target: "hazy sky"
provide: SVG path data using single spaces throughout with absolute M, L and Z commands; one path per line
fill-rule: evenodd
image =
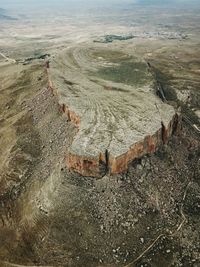
M 165 4 L 174 3 L 172 4 L 179 3 L 188 3 L 196 2 L 196 3 L 200 2 L 200 0 L 1 0 L 0 3 L 0 5 L 4 5 L 9 4 L 9 5 L 14 4 L 12 5 L 19 4 L 42 4 L 44 3 L 49 4 L 53 3 L 54 4 L 68 4 L 72 5 L 79 4 L 94 4 L 92 5 L 99 4 L 120 4 L 134 3 L 157 4 Z
M 42 6 L 46 5 L 65 6 L 89 6 L 102 5 L 100 6 L 109 5 L 124 4 L 124 5 L 132 3 L 139 0 L 0 0 L 0 7 L 5 7 L 10 6 L 8 7 L 24 5 L 29 6 L 27 5 Z
M 165 5 L 178 6 L 181 4 L 185 4 L 182 6 L 193 6 L 193 4 L 199 4 L 200 7 L 200 0 L 0 0 L 0 7 L 6 8 L 10 8 L 14 9 L 16 7 L 20 8 L 21 7 L 29 7 L 27 6 L 41 7 L 41 8 L 46 6 L 49 7 L 54 6 L 61 7 L 63 6 L 75 8 L 91 6 L 116 6 L 118 5 L 126 7 L 131 4 L 154 5 Z

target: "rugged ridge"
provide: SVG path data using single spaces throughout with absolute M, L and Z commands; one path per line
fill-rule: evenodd
M 160 145 L 167 143 L 170 136 L 177 130 L 179 122 L 179 117 L 171 106 L 163 102 L 157 97 L 153 91 L 153 75 L 149 73 L 148 68 L 145 64 L 137 59 L 128 58 L 128 63 L 131 67 L 136 68 L 136 83 L 138 83 L 137 78 L 141 75 L 141 80 L 145 78 L 144 84 L 139 84 L 114 83 L 111 81 L 106 81 L 105 78 L 96 80 L 88 74 L 91 69 L 86 69 L 91 65 L 85 61 L 92 57 L 83 47 L 65 51 L 60 55 L 51 64 L 51 68 L 47 63 L 47 71 L 49 79 L 49 87 L 58 97 L 60 108 L 66 115 L 68 120 L 73 122 L 78 129 L 78 132 L 69 150 L 66 154 L 66 164 L 69 169 L 79 173 L 84 176 L 101 177 L 108 173 L 112 175 L 126 171 L 130 162 L 147 154 L 153 153 L 158 149 Z M 92 58 L 95 63 L 93 68 L 103 63 Z M 108 64 L 115 66 L 116 58 Z M 116 51 L 110 53 L 119 56 Z M 103 62 L 104 65 L 109 63 Z M 107 53 L 101 51 L 102 54 Z M 106 90 L 109 86 L 110 90 Z

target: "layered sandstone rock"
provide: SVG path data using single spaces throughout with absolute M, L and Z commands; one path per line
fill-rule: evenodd
M 68 153 L 66 160 L 67 166 L 77 172 L 84 176 L 95 176 L 95 177 L 103 175 L 107 172 L 110 174 L 115 174 L 125 172 L 128 168 L 128 164 L 135 159 L 141 158 L 144 155 L 153 153 L 162 145 L 167 143 L 174 130 L 176 131 L 177 123 L 180 124 L 180 119 L 177 120 L 178 115 L 176 113 L 173 117 L 169 124 L 165 128 L 161 123 L 161 128 L 152 136 L 148 135 L 138 143 L 134 143 L 127 152 L 117 157 L 115 157 L 107 151 L 107 157 L 105 151 L 105 154 L 100 153 L 98 157 L 94 158 L 75 155 Z
M 134 56 L 124 54 L 116 50 L 107 49 L 105 50 L 96 45 L 89 48 L 82 45 L 64 51 L 55 57 L 50 66 L 49 73 L 49 83 L 58 96 L 61 109 L 66 115 L 68 119 L 74 123 L 78 128 L 78 132 L 66 156 L 67 167 L 85 176 L 101 177 L 106 173 L 114 174 L 126 171 L 130 162 L 135 159 L 147 154 L 155 152 L 160 145 L 166 143 L 175 128 L 178 119 L 173 108 L 160 100 L 154 93 L 154 80 L 152 75 L 148 70 L 146 63 Z

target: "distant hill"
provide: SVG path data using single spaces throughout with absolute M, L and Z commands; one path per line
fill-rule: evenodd
M 6 14 L 6 10 L 2 8 L 0 8 L 0 20 L 17 20 L 17 19 L 13 17 Z
M 199 0 L 137 0 L 137 3 L 143 5 L 171 5 L 175 6 L 178 5 L 189 5 L 187 6 L 199 5 L 200 7 L 200 3 Z

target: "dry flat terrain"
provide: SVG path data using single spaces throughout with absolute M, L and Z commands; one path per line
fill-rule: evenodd
M 9 12 L 0 9 L 1 26 L 0 31 L 0 267 L 48 266 L 55 267 L 200 267 L 200 240 L 199 236 L 200 222 L 200 117 L 200 82 L 199 9 L 179 9 L 136 7 L 131 5 L 126 9 L 122 6 L 87 11 L 49 8 L 38 9 L 21 7 L 11 8 Z M 174 135 L 169 135 L 165 144 L 161 142 L 154 153 L 148 153 L 134 160 L 127 160 L 126 171 L 111 175 L 106 170 L 102 178 L 85 176 L 73 171 L 66 163 L 70 154 L 98 157 L 99 153 L 104 153 L 108 161 L 112 152 L 113 157 L 123 154 L 132 145 L 147 134 L 153 134 L 160 129 L 162 120 L 166 127 L 176 111 L 180 114 L 182 127 Z M 164 97 L 162 101 L 155 92 L 160 88 Z M 46 68 L 48 60 L 51 68 Z

